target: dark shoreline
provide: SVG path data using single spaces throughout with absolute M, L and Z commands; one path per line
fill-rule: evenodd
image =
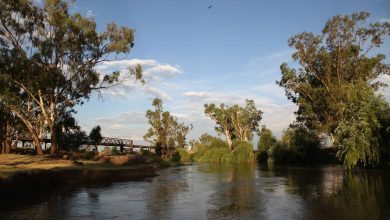
M 39 191 L 51 190 L 53 188 L 61 186 L 77 184 L 104 183 L 117 182 L 133 180 L 140 180 L 145 178 L 149 178 L 157 176 L 155 167 L 147 165 L 141 166 L 133 166 L 125 167 L 106 169 L 69 169 L 47 170 L 40 170 L 16 173 L 12 177 L 4 179 L 0 177 L 0 202 L 6 201 L 8 197 L 17 197 Z

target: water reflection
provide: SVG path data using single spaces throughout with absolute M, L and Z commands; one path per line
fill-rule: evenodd
M 342 168 L 337 166 L 317 167 L 296 167 L 262 166 L 251 164 L 232 165 L 208 164 L 202 164 L 161 170 L 158 177 L 144 181 L 113 183 L 97 183 L 93 185 L 71 186 L 58 188 L 46 193 L 42 192 L 14 200 L 6 200 L 0 206 L 0 219 L 27 219 L 33 217 L 37 219 L 191 219 L 339 219 L 390 219 L 390 193 L 389 189 L 390 179 L 390 172 L 378 171 L 366 171 L 362 170 L 354 173 L 344 172 Z

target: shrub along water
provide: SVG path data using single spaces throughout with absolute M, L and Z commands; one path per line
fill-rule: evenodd
M 236 163 L 245 163 L 254 162 L 255 160 L 253 149 L 253 145 L 251 143 L 244 141 L 238 141 L 234 143 L 233 142 L 234 149 L 232 152 L 232 161 Z
M 171 160 L 174 162 L 178 162 L 187 163 L 191 161 L 191 156 L 188 152 L 188 151 L 182 148 L 178 148 L 173 154 Z
M 254 157 L 253 148 L 252 144 L 244 141 L 237 141 L 233 144 L 234 150 L 230 151 L 226 142 L 220 139 L 215 138 L 209 145 L 199 144 L 196 147 L 196 152 L 194 156 L 195 161 L 200 162 L 224 163 L 232 163 L 230 162 L 239 163 L 243 163 L 254 162 Z

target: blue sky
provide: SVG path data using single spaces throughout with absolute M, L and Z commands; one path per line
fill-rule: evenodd
M 214 123 L 203 115 L 203 105 L 210 102 L 236 104 L 243 104 L 246 98 L 254 99 L 256 104 L 264 113 L 262 123 L 278 134 L 295 118 L 293 114 L 296 107 L 285 98 L 283 90 L 277 87 L 274 82 L 280 78 L 279 65 L 283 62 L 291 62 L 291 50 L 286 43 L 290 36 L 303 31 L 319 33 L 328 19 L 337 14 L 349 14 L 353 12 L 366 11 L 371 13 L 370 22 L 390 20 L 390 0 L 355 0 L 301 1 L 191 0 L 120 0 L 80 0 L 72 5 L 72 10 L 95 18 L 99 30 L 104 30 L 106 24 L 113 21 L 118 24 L 136 29 L 135 38 L 135 47 L 129 55 L 122 56 L 120 61 L 100 65 L 96 68 L 103 73 L 117 69 L 125 71 L 126 66 L 138 63 L 144 65 L 146 84 L 142 86 L 128 79 L 121 87 L 104 91 L 104 100 L 99 100 L 96 94 L 83 106 L 77 107 L 78 113 L 75 117 L 87 132 L 94 126 L 100 124 L 104 136 L 113 136 L 133 139 L 137 142 L 142 142 L 142 138 L 148 127 L 144 112 L 151 107 L 151 101 L 155 96 L 163 99 L 165 108 L 181 120 L 195 125 L 189 136 L 190 140 L 205 132 L 214 133 Z M 390 42 L 387 40 L 381 52 L 389 56 Z M 390 90 L 385 90 L 386 95 Z

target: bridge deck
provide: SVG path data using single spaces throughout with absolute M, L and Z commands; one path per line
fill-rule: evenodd
M 156 148 L 153 146 L 143 145 L 133 144 L 133 140 L 127 139 L 116 138 L 108 137 L 103 137 L 102 140 L 96 145 L 103 146 L 117 146 L 127 148 L 150 149 L 148 150 Z M 29 137 L 21 137 L 17 139 L 14 139 L 14 141 L 21 141 L 23 146 L 25 142 L 33 142 L 33 139 Z M 94 145 L 96 144 L 92 141 L 88 139 L 87 139 L 82 142 L 82 145 Z M 51 139 L 46 138 L 42 138 L 41 140 L 40 138 L 40 142 L 46 144 L 51 143 Z

